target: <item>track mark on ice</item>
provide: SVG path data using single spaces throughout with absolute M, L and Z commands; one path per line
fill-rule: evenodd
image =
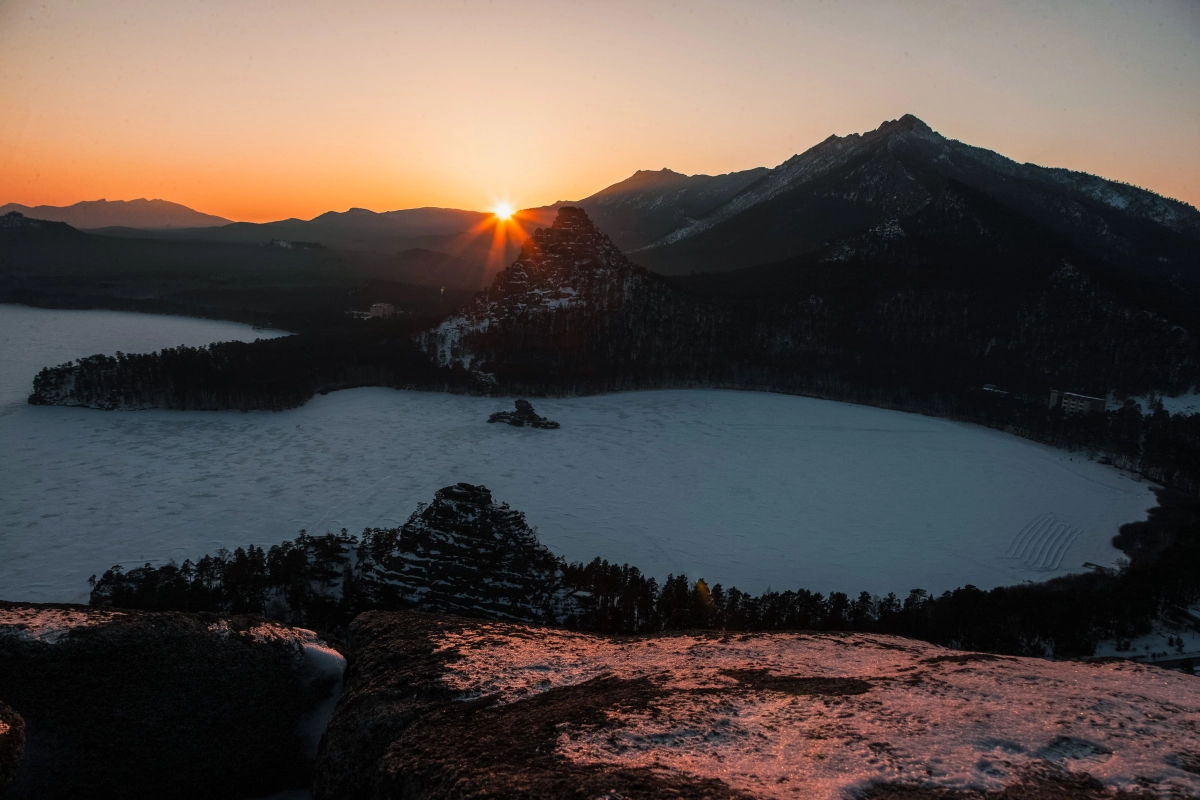
M 1055 571 L 1059 568 L 1068 549 L 1081 532 L 1079 528 L 1071 526 L 1059 519 L 1053 513 L 1043 513 L 1032 520 L 1016 535 L 1005 554 L 1004 558 L 1017 560 L 1025 567 L 1034 571 L 1045 572 Z

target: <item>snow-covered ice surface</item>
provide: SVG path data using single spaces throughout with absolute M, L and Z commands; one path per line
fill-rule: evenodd
M 511 704 L 539 693 L 601 677 L 650 680 L 656 689 L 647 706 L 609 709 L 604 726 L 559 724 L 558 752 L 577 762 L 673 771 L 718 779 L 760 798 L 843 798 L 875 782 L 896 782 L 991 790 L 1019 781 L 1025 769 L 1049 763 L 1060 769 L 1087 773 L 1113 788 L 1154 790 L 1162 796 L 1197 796 L 1200 775 L 1186 769 L 1190 755 L 1200 751 L 1200 682 L 1195 677 L 1128 663 L 1074 663 L 966 654 L 911 640 L 867 634 L 776 634 L 615 639 L 483 623 L 470 631 L 444 635 L 439 649 L 455 651 L 441 679 L 465 699 L 486 695 Z M 854 694 L 803 689 L 803 679 L 858 679 Z M 798 690 L 754 680 L 759 669 L 776 678 L 800 678 Z
M 246 326 L 131 314 L 139 341 L 102 340 L 86 317 L 78 325 L 67 316 L 111 312 L 51 312 L 5 306 L 0 315 L 0 599 L 53 602 L 86 600 L 88 577 L 113 565 L 191 559 L 224 547 L 273 544 L 309 532 L 400 525 L 440 488 L 461 481 L 487 485 L 497 499 L 524 511 L 550 550 L 573 560 L 600 557 L 632 564 L 660 578 L 673 571 L 758 593 L 767 587 L 904 593 L 915 586 L 936 592 L 970 583 L 983 587 L 1050 578 L 1090 563 L 1108 565 L 1120 555 L 1109 543 L 1121 523 L 1142 518 L 1155 501 L 1147 485 L 1107 466 L 988 429 L 916 415 L 792 396 L 726 391 L 662 391 L 534 401 L 537 412 L 563 424 L 553 432 L 486 424 L 488 414 L 511 407 L 511 400 L 365 388 L 316 397 L 302 408 L 280 413 L 117 411 L 25 406 L 24 398 L 38 367 L 97 352 L 148 350 L 188 341 L 178 324 L 214 325 L 213 339 L 257 336 Z M 21 343 L 33 342 L 47 354 L 30 358 Z M 49 315 L 40 327 L 29 315 Z

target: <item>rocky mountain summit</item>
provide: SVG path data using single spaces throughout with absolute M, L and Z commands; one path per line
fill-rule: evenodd
M 565 309 L 596 304 L 608 305 L 618 303 L 623 299 L 623 283 L 641 271 L 625 258 L 609 238 L 597 228 L 582 209 L 568 206 L 560 208 L 552 227 L 537 230 L 525 243 L 517 260 L 499 273 L 490 287 L 479 295 L 462 313 L 469 320 L 481 321 L 548 310 Z
M 0 602 L 0 793 L 7 776 L 12 777 L 5 798 L 127 798 L 131 797 L 246 798 L 306 787 L 319 740 L 339 692 L 344 657 L 314 633 L 246 615 L 221 616 Z M 21 724 L 5 707 L 5 703 L 24 719 L 25 748 L 18 765 Z
M 461 368 L 476 376 L 481 387 L 500 387 L 517 394 L 526 384 L 541 392 L 549 382 L 607 385 L 611 377 L 630 389 L 662 373 L 693 373 L 694 339 L 713 329 L 715 314 L 709 305 L 677 291 L 663 279 L 630 262 L 579 207 L 560 207 L 552 227 L 538 229 L 524 244 L 517 260 L 498 274 L 492 284 L 461 310 L 419 337 L 420 344 L 439 366 Z
M 559 423 L 538 415 L 529 401 L 524 399 L 516 399 L 515 404 L 515 411 L 504 411 L 491 414 L 488 419 L 488 423 L 504 422 L 512 426 L 520 427 L 527 426 L 543 429 L 556 429 L 560 427 Z
M 1195 267 L 1200 239 L 1200 211 L 1189 205 L 1140 188 L 1084 173 L 1018 163 L 997 153 L 946 138 L 911 113 L 860 135 L 833 136 L 766 172 L 723 203 L 636 252 L 639 263 L 669 274 L 738 269 L 800 256 L 844 236 L 855 234 L 893 219 L 901 219 L 929 208 L 948 187 L 960 186 L 983 195 L 1025 218 L 1029 224 L 1047 228 L 1095 258 L 1129 267 L 1132 263 L 1186 280 L 1194 297 L 1198 278 L 1188 275 Z
M 319 800 L 493 796 L 577 798 L 726 798 L 910 800 L 1041 800 L 1194 797 L 1200 792 L 1200 679 L 1128 663 L 1053 662 L 961 652 L 898 637 L 842 633 L 692 634 L 615 638 L 423 614 L 371 612 L 357 618 L 351 628 L 354 667 L 317 762 L 313 795 Z

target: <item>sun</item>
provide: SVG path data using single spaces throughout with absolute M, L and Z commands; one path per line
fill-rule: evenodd
M 502 202 L 496 204 L 493 210 L 494 215 L 500 220 L 507 220 L 511 218 L 515 211 L 511 205 L 507 203 Z

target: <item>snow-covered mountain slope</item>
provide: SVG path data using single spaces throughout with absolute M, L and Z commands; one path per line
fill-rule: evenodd
M 794 156 L 759 179 L 718 208 L 701 218 L 671 233 L 651 246 L 661 246 L 689 238 L 714 227 L 757 205 L 770 200 L 804 183 L 815 180 L 865 154 L 868 148 L 879 140 L 892 134 L 935 140 L 942 138 L 922 122 L 911 115 L 907 115 L 900 120 L 883 124 L 878 130 L 863 134 L 854 134 L 844 137 L 832 136 L 801 154 Z
M 564 205 L 577 206 L 584 209 L 601 229 L 605 231 L 621 249 L 628 251 L 649 245 L 723 204 L 753 182 L 769 172 L 767 168 L 760 167 L 721 175 L 685 175 L 665 168 L 657 171 L 640 170 L 630 177 L 577 202 L 557 204 L 551 208 L 531 210 L 536 218 L 543 218 L 549 212 Z M 551 214 L 546 224 L 554 220 Z
M 841 236 L 860 232 L 889 219 L 920 212 L 949 185 L 960 182 L 1063 236 L 1098 257 L 1116 261 L 1140 261 L 1162 269 L 1194 271 L 1200 257 L 1200 210 L 1136 187 L 1082 173 L 1018 163 L 991 151 L 947 139 L 910 114 L 864 134 L 832 137 L 776 167 L 718 207 L 637 252 L 639 262 L 668 274 L 732 269 L 777 261 L 809 252 Z
M 351 629 L 359 665 L 329 730 L 317 766 L 314 797 L 447 798 L 474 794 L 585 798 L 699 797 L 834 800 L 850 797 L 958 800 L 990 798 L 1062 798 L 1195 797 L 1200 790 L 1200 679 L 1129 663 L 1053 662 L 961 652 L 887 635 L 814 633 L 671 635 L 615 639 L 554 630 L 422 615 L 372 612 L 357 617 Z

